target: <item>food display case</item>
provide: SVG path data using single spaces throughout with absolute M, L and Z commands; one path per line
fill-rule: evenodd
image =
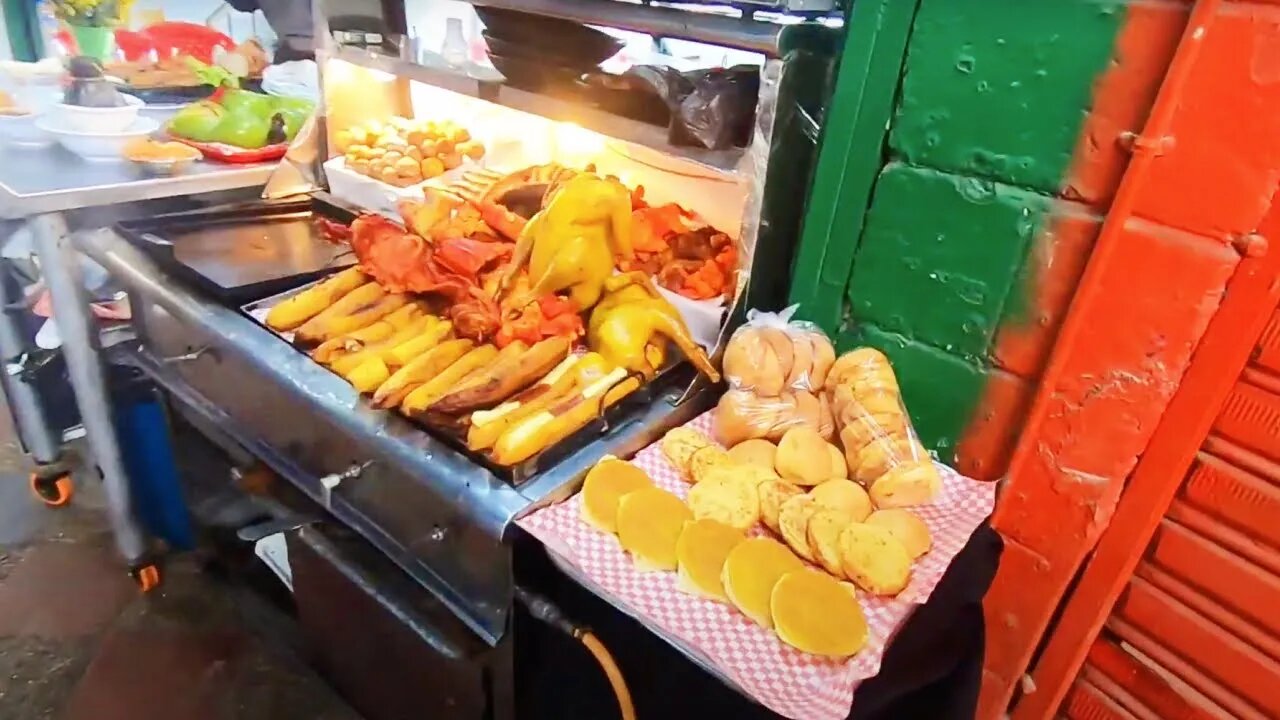
M 566 583 L 589 588 L 517 523 L 577 492 L 589 470 L 609 456 L 628 458 L 708 411 L 720 395 L 717 357 L 748 309 L 780 309 L 842 31 L 823 1 L 747 2 L 734 9 L 579 0 L 476 0 L 487 55 L 444 64 L 422 61 L 406 38 L 420 4 L 381 2 L 379 15 L 342 26 L 376 28 L 355 36 L 328 23 L 346 5 L 317 2 L 317 55 L 323 99 L 315 123 L 300 132 L 267 196 L 258 204 L 155 217 L 77 236 L 71 242 L 129 290 L 138 340 L 112 352 L 152 376 L 210 437 L 259 460 L 306 500 L 281 526 L 311 526 L 290 535 L 298 609 L 334 682 L 362 700 L 369 717 L 399 717 L 392 697 L 410 696 L 416 717 L 451 708 L 467 717 L 516 717 L 517 655 L 545 655 L 527 621 L 566 625 L 529 587 L 554 595 Z M 596 68 L 624 43 L 602 28 L 753 52 L 754 64 L 679 70 L 646 60 L 614 73 Z M 392 680 L 401 671 L 357 667 L 383 647 L 387 662 L 454 679 L 431 695 Z M 333 275 L 288 272 L 299 257 L 320 253 Z M 598 593 L 609 612 L 629 612 L 606 593 Z M 741 688 L 712 667 L 711 682 Z M 705 665 L 700 654 L 672 643 L 677 652 Z M 365 614 L 378 636 L 360 637 Z

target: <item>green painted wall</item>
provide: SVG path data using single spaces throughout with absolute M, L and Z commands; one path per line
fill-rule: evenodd
M 1123 3 L 1094 0 L 920 0 L 911 27 L 891 127 L 874 174 L 868 177 L 863 162 L 870 147 L 824 146 L 793 281 L 792 300 L 803 303 L 802 314 L 837 335 L 842 350 L 860 343 L 880 347 L 894 360 L 907 402 L 923 441 L 949 462 L 987 383 L 997 330 L 1002 322 L 1024 321 L 1026 260 L 1067 177 L 1097 78 L 1111 60 L 1115 39 L 1126 17 Z M 824 186 L 856 188 L 875 183 L 869 210 L 825 204 Z M 843 298 L 834 298 L 825 289 L 836 275 L 843 277 Z M 827 195 L 856 203 L 858 195 L 825 188 Z M 838 86 L 860 81 L 841 75 Z

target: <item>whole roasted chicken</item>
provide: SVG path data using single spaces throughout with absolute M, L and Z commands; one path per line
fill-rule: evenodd
M 584 172 L 572 177 L 559 186 L 544 209 L 534 215 L 521 232 L 500 289 L 505 294 L 516 276 L 527 264 L 531 285 L 528 291 L 512 303 L 518 308 L 548 294 L 568 291 L 569 297 L 579 311 L 586 311 L 599 301 L 605 281 L 613 273 L 616 258 L 631 259 L 631 196 L 629 190 L 618 181 Z
M 648 378 L 653 376 L 664 362 L 667 342 L 673 342 L 695 367 L 714 382 L 719 382 L 720 376 L 701 347 L 695 342 L 678 311 L 663 298 L 643 272 L 632 272 L 609 277 L 604 284 L 604 296 L 591 312 L 588 328 L 588 345 L 612 364 Z

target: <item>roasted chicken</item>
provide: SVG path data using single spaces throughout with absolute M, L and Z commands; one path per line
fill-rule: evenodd
M 698 370 L 717 383 L 721 377 L 701 347 L 695 342 L 677 310 L 662 297 L 643 273 L 633 272 L 609 277 L 604 286 L 605 295 L 592 311 L 588 327 L 588 345 L 611 364 L 648 378 L 655 374 L 664 360 L 667 340 L 673 342 Z
M 532 218 L 521 233 L 501 288 L 504 292 L 527 263 L 532 286 L 522 300 L 514 302 L 517 308 L 548 294 L 567 291 L 577 310 L 584 311 L 594 306 L 600 298 L 605 280 L 613 273 L 616 258 L 630 259 L 633 254 L 631 246 L 631 194 L 621 183 L 589 173 L 573 176 L 556 190 L 547 206 Z

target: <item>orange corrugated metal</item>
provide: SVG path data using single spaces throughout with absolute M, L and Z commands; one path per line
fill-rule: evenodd
M 1227 717 L 1263 720 L 1280 716 L 1280 536 L 1280 377 L 1271 363 L 1280 360 L 1280 308 L 1260 338 L 1253 358 L 1225 399 L 1211 430 L 1145 553 L 1057 713 L 1073 720 L 1204 720 Z

